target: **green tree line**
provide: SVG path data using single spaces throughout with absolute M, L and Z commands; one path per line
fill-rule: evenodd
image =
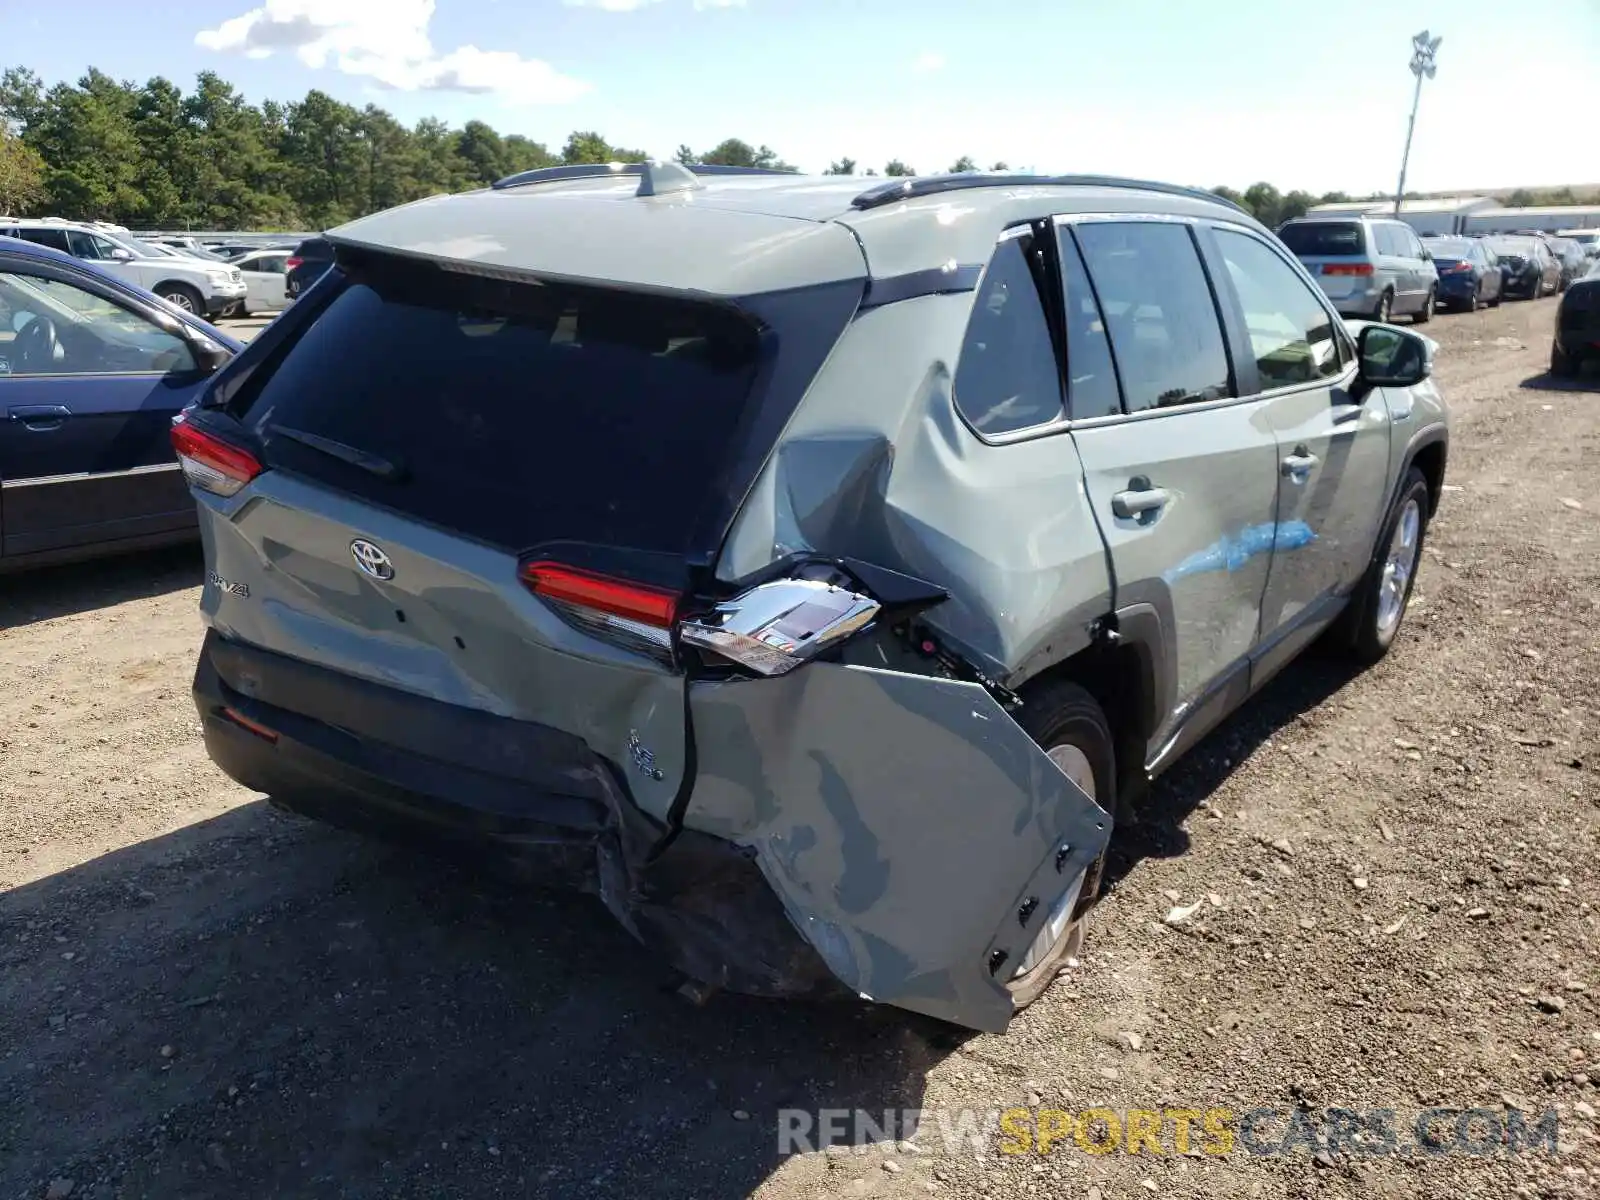
M 201 72 L 189 93 L 159 75 L 142 84 L 117 80 L 93 68 L 77 82 L 46 86 L 33 71 L 18 66 L 0 74 L 0 213 L 106 220 L 135 227 L 238 229 L 318 229 L 425 196 L 479 187 L 519 170 L 556 165 L 642 160 L 645 152 L 611 144 L 596 131 L 576 131 L 558 148 L 472 120 L 458 130 L 430 117 L 407 127 L 375 104 L 357 108 L 313 89 L 300 101 L 251 104 L 220 76 Z M 1273 227 L 1319 203 L 1350 199 L 1342 193 L 1287 192 L 1262 181 L 1240 192 L 1228 187 L 1213 188 Z M 730 138 L 705 151 L 679 146 L 678 162 L 796 170 L 771 147 Z M 1571 189 L 1542 193 L 1517 191 L 1511 203 L 1571 203 Z M 826 174 L 876 176 L 881 172 L 847 157 L 830 162 Z M 896 157 L 881 167 L 882 176 L 913 176 L 918 170 Z M 965 155 L 943 169 L 953 173 L 979 170 L 978 161 Z

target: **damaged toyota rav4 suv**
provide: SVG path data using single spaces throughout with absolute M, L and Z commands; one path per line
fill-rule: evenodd
M 292 810 L 358 828 L 413 833 L 592 889 L 629 931 L 702 984 L 768 995 L 847 992 L 979 1029 L 1000 1030 L 1076 952 L 1118 806 L 1321 633 L 1366 661 L 1384 654 L 1399 628 L 1445 469 L 1446 415 L 1430 377 L 1432 342 L 1389 325 L 1346 326 L 1291 254 L 1253 219 L 1208 193 L 1119 179 L 975 174 L 879 183 L 649 164 L 533 171 L 472 194 L 430 198 L 332 230 L 335 266 L 225 369 L 173 433 L 200 510 L 208 567 L 195 694 L 210 755 L 234 778 Z

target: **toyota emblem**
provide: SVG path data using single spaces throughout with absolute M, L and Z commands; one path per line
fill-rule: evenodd
M 383 549 L 372 542 L 361 539 L 356 539 L 350 543 L 350 551 L 358 568 L 367 575 L 380 580 L 391 580 L 395 573 L 393 563 Z

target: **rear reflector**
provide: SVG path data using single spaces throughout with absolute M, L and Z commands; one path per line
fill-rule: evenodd
M 207 432 L 180 418 L 171 428 L 171 440 L 187 480 L 192 486 L 219 496 L 228 497 L 235 494 L 262 472 L 263 467 L 252 454 Z
M 270 728 L 247 717 L 230 707 L 223 707 L 220 714 L 231 722 L 267 741 L 274 744 L 279 741 L 279 734 Z
M 1369 276 L 1373 274 L 1374 268 L 1370 263 L 1324 263 L 1321 268 L 1321 273 L 1326 276 Z

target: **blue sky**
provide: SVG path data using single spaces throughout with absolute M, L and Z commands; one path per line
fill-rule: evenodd
M 161 74 L 187 86 L 199 69 L 217 70 L 252 98 L 296 99 L 315 86 L 354 104 L 379 103 L 407 122 L 432 114 L 458 124 L 475 117 L 558 146 L 573 128 L 596 129 L 613 142 L 668 156 L 682 142 L 703 149 L 730 135 L 768 144 L 807 170 L 846 155 L 878 167 L 896 155 L 924 172 L 942 169 L 959 155 L 1041 169 L 1117 173 L 1207 185 L 1268 180 L 1285 189 L 1365 191 L 1394 187 L 1410 100 L 1409 36 L 1425 27 L 1444 36 L 1437 78 L 1425 86 L 1408 184 L 1420 190 L 1600 182 L 1600 0 L 1362 0 L 1316 5 L 1256 0 L 853 0 L 185 0 L 134 7 L 123 0 L 0 0 L 0 65 L 28 65 L 50 82 L 76 78 L 91 64 L 130 80 Z

